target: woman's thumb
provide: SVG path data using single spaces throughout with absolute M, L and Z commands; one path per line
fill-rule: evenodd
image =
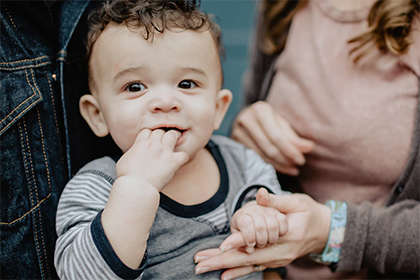
M 262 206 L 274 208 L 283 213 L 286 214 L 300 211 L 303 205 L 299 205 L 302 203 L 302 200 L 298 198 L 299 194 L 284 195 L 280 195 L 270 194 L 268 192 L 265 188 L 260 188 L 257 193 L 256 198 L 257 203 Z

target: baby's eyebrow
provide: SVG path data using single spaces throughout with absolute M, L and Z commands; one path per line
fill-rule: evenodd
M 122 77 L 123 76 L 129 73 L 137 73 L 141 72 L 146 71 L 146 68 L 143 66 L 137 66 L 135 67 L 129 67 L 124 69 L 120 71 L 115 74 L 112 80 L 115 81 Z
M 206 76 L 206 72 L 201 69 L 193 67 L 183 67 L 179 70 L 189 72 L 193 72 L 198 74 L 201 75 Z

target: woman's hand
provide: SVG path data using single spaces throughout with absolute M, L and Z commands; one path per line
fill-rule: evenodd
M 259 205 L 256 201 L 248 202 L 248 203 L 235 212 L 231 221 L 231 232 L 236 234 L 232 234 L 231 237 L 236 238 L 230 242 L 228 237 L 223 243 L 227 243 L 230 246 L 240 248 L 242 244 L 246 244 L 246 248 L 242 247 L 249 253 L 253 251 L 255 246 L 262 248 L 270 244 L 276 244 L 280 236 L 285 234 L 287 231 L 287 223 L 285 215 L 284 215 L 272 207 L 266 207 Z M 239 245 L 234 246 L 232 242 Z
M 321 253 L 326 244 L 328 238 L 331 212 L 328 207 L 315 201 L 307 195 L 300 194 L 284 195 L 278 195 L 268 194 L 265 189 L 260 189 L 257 195 L 257 201 L 260 205 L 274 208 L 286 215 L 288 223 L 288 232 L 284 235 L 280 237 L 277 243 L 263 248 L 256 248 L 254 252 L 250 254 L 238 248 L 245 246 L 242 238 L 238 235 L 236 239 L 231 235 L 228 243 L 224 242 L 222 244 L 223 251 L 219 248 L 209 249 L 198 252 L 195 256 L 196 268 L 196 273 L 198 274 L 214 270 L 227 269 L 221 276 L 222 279 L 231 279 L 245 275 L 255 271 L 267 268 L 274 268 L 287 265 L 296 259 L 310 253 Z
M 264 160 L 274 166 L 279 172 L 290 175 L 299 175 L 298 166 L 305 164 L 305 159 L 304 154 L 309 152 L 314 148 L 314 143 L 297 135 L 296 133 L 287 121 L 277 113 L 273 109 L 267 102 L 259 101 L 242 110 L 235 121 L 232 130 L 232 138 L 257 152 Z

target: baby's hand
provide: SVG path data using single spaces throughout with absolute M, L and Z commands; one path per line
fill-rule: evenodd
M 186 152 L 174 152 L 177 141 L 180 136 L 180 132 L 173 130 L 165 131 L 161 129 L 152 130 L 148 129 L 143 129 L 137 136 L 135 142 L 128 151 L 127 150 L 117 163 L 117 177 L 128 176 L 135 178 L 141 182 L 145 181 L 153 186 L 159 191 L 168 183 L 179 168 L 188 161 L 188 156 Z
M 254 201 L 248 203 L 235 213 L 231 221 L 231 227 L 232 235 L 230 236 L 221 244 L 220 249 L 224 251 L 234 248 L 244 247 L 247 252 L 250 253 L 254 251 L 254 247 L 256 246 L 260 248 L 264 247 L 268 244 L 274 244 L 278 242 L 279 237 L 287 233 L 288 227 L 286 217 L 276 209 L 259 205 Z

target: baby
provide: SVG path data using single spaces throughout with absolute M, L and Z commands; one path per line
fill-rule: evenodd
M 126 278 L 161 279 L 218 279 L 220 273 L 212 272 L 195 276 L 193 257 L 197 251 L 218 246 L 228 235 L 230 229 L 240 232 L 249 249 L 275 242 L 287 229 L 285 218 L 275 210 L 257 205 L 253 200 L 258 188 L 263 187 L 274 193 L 281 193 L 274 169 L 250 150 L 224 136 L 212 136 L 213 131 L 219 127 L 232 99 L 231 91 L 222 88 L 222 69 L 219 55 L 221 47 L 219 29 L 206 14 L 194 9 L 186 8 L 172 1 L 119 0 L 105 3 L 90 16 L 88 44 L 89 64 L 89 86 L 91 93 L 80 99 L 80 111 L 94 133 L 100 137 L 110 134 L 123 153 L 120 158 L 104 157 L 89 163 L 80 170 L 66 186 L 60 199 L 57 215 L 57 240 L 55 256 L 55 263 L 59 276 L 64 279 L 109 279 Z M 261 272 L 247 276 L 253 279 L 261 279 Z

